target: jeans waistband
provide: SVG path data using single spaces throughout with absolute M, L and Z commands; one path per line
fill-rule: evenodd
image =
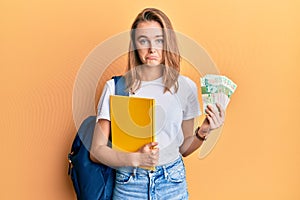
M 178 165 L 183 162 L 182 159 L 181 155 L 179 158 L 178 158 L 174 161 L 168 164 L 163 165 L 159 166 L 155 166 L 153 170 L 145 169 L 146 168 L 134 167 L 121 167 L 116 170 L 118 171 L 128 173 L 133 173 L 135 175 L 136 173 L 141 174 L 142 174 L 146 175 L 155 173 L 156 174 L 166 173 L 167 171 L 168 170 L 173 167 Z

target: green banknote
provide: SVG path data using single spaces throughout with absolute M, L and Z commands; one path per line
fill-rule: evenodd
M 204 110 L 206 109 L 207 105 L 211 105 L 215 107 L 217 110 L 216 103 L 218 103 L 225 109 L 226 109 L 230 100 L 231 95 L 233 94 L 237 87 L 237 85 L 231 80 L 225 76 L 219 75 L 208 74 L 206 75 L 200 79 L 201 84 L 201 88 L 203 105 Z

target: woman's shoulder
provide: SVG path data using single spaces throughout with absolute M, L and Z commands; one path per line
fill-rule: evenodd
M 195 82 L 191 79 L 188 77 L 183 75 L 179 75 L 178 80 L 179 86 L 182 85 L 188 85 L 192 87 L 197 87 Z
M 178 78 L 178 94 L 190 97 L 189 96 L 197 94 L 198 91 L 196 83 L 190 78 L 186 76 L 182 75 L 181 74 Z
M 106 85 L 109 87 L 114 87 L 114 79 L 110 79 L 106 81 Z
M 113 94 L 114 89 L 115 91 L 115 87 L 114 80 L 112 79 L 110 79 L 106 81 L 104 86 L 103 91 L 105 93 L 110 92 L 108 93 Z

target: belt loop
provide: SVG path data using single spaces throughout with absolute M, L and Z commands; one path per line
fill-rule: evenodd
M 168 173 L 166 167 L 167 166 L 162 166 L 163 168 L 164 176 L 166 180 L 168 177 Z
M 136 177 L 137 169 L 137 167 L 133 167 L 132 175 L 134 179 Z

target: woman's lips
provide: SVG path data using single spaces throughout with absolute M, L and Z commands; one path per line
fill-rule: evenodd
M 149 56 L 145 58 L 148 60 L 157 60 L 159 58 L 155 56 Z

